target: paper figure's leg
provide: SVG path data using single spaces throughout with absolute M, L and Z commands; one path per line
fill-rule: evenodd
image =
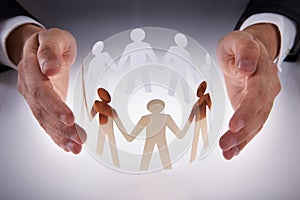
M 108 138 L 111 152 L 113 163 L 115 166 L 120 167 L 118 153 L 116 146 L 116 143 L 114 133 L 112 129 L 110 133 L 108 133 Z
M 144 88 L 147 93 L 152 92 L 151 85 L 150 86 L 150 81 L 148 73 L 149 72 L 145 70 L 141 70 L 143 71 L 140 71 L 143 84 L 144 84 Z
M 98 139 L 96 152 L 97 154 L 102 156 L 104 147 L 104 145 L 106 137 L 105 137 L 106 135 L 101 129 L 99 126 L 98 135 Z
M 170 80 L 169 90 L 168 92 L 169 96 L 174 96 L 174 92 L 176 88 L 179 77 L 177 73 L 173 72 L 171 76 L 171 82 Z
M 193 140 L 192 147 L 190 159 L 190 163 L 194 161 L 196 157 L 198 144 L 199 137 L 200 127 L 200 123 L 201 122 L 197 121 L 196 120 L 195 125 L 194 137 Z
M 209 144 L 207 132 L 207 122 L 206 117 L 200 120 L 201 133 L 202 133 L 203 146 L 205 150 L 207 148 Z
M 148 142 L 146 141 L 144 148 L 143 154 L 140 167 L 140 171 L 144 171 L 148 170 L 150 162 L 152 155 L 154 149 L 155 143 L 151 142 Z
M 160 156 L 164 169 L 172 169 L 172 165 L 169 152 L 168 150 L 168 146 L 166 142 L 158 142 L 157 144 Z
M 134 87 L 134 85 L 136 81 L 137 72 L 134 70 L 132 71 L 131 71 L 128 78 L 127 87 L 127 94 L 131 93 L 133 91 Z
M 186 103 L 190 103 L 190 97 L 188 91 L 188 87 L 189 87 L 186 81 L 187 80 L 183 80 L 185 79 L 181 77 L 180 79 L 181 81 L 181 85 L 184 97 L 184 99 Z

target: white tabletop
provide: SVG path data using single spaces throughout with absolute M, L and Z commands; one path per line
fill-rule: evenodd
M 272 112 L 263 129 L 238 157 L 229 162 L 224 159 L 218 145 L 214 150 L 205 160 L 197 160 L 191 165 L 182 161 L 176 162 L 171 171 L 163 171 L 141 175 L 135 175 L 117 172 L 102 165 L 95 160 L 84 150 L 77 156 L 66 153 L 55 145 L 34 118 L 26 102 L 19 94 L 16 88 L 17 80 L 17 71 L 10 71 L 0 74 L 0 199 L 50 199 L 182 199 L 186 200 L 202 199 L 299 199 L 300 180 L 299 167 L 300 162 L 299 149 L 300 144 L 299 121 L 300 108 L 299 104 L 300 94 L 300 63 L 283 63 L 280 79 L 282 83 L 282 91 L 276 99 Z M 43 4 L 36 0 L 35 4 L 27 3 L 27 8 L 37 15 L 46 25 L 52 26 L 56 25 L 69 30 L 76 36 L 79 46 L 79 53 L 77 61 L 72 71 L 71 84 L 68 103 L 71 107 L 74 78 L 80 62 L 90 50 L 93 43 L 97 40 L 102 40 L 113 34 L 137 26 L 161 26 L 176 29 L 189 35 L 202 44 L 215 60 L 215 49 L 218 39 L 232 29 L 245 4 L 241 1 L 227 1 L 230 3 L 220 3 L 224 1 L 213 1 L 213 5 L 206 5 L 207 1 L 203 1 L 205 5 L 198 10 L 184 8 L 186 13 L 180 13 L 180 5 L 176 14 L 170 12 L 170 19 L 166 13 L 159 17 L 144 8 L 144 15 L 140 18 L 129 18 L 125 12 L 113 15 L 103 11 L 106 18 L 95 18 L 97 9 L 91 9 L 92 14 L 85 11 L 79 12 L 80 3 L 71 4 L 74 1 L 64 1 L 70 4 L 59 2 L 62 9 L 58 9 L 58 5 L 46 1 L 47 12 L 43 12 Z M 77 7 L 77 11 L 65 13 L 66 18 L 52 18 L 47 21 L 47 17 L 53 9 L 61 17 L 63 8 L 67 9 L 69 5 L 70 9 Z M 90 23 L 82 23 L 87 19 Z

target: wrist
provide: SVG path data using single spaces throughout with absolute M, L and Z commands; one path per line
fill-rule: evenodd
M 30 36 L 39 31 L 43 30 L 45 29 L 41 27 L 33 24 L 25 24 L 18 27 L 11 32 L 6 41 L 6 47 L 8 56 L 11 61 L 16 65 L 21 61 L 23 52 L 23 48 L 25 43 Z
M 258 23 L 260 24 L 255 24 L 248 27 L 243 31 L 245 31 L 249 33 L 257 39 L 263 43 L 267 50 L 269 54 L 269 55 L 273 60 L 278 56 L 280 48 L 280 33 L 278 29 L 275 25 L 267 23 Z

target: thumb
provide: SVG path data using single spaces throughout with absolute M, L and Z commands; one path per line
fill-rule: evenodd
M 256 40 L 252 37 L 249 37 L 249 38 L 239 41 L 235 47 L 235 56 L 237 63 L 238 70 L 243 74 L 248 75 L 255 73 L 257 66 L 260 50 L 259 45 Z
M 70 67 L 74 61 L 76 56 L 76 44 L 73 37 L 72 37 L 64 31 L 59 29 L 51 29 L 44 31 L 40 32 L 38 38 L 39 42 L 39 46 L 37 54 L 38 61 L 41 69 L 42 73 L 47 76 L 53 76 L 57 74 L 61 71 L 63 67 Z
M 61 53 L 62 55 L 61 50 L 58 44 L 50 38 L 48 37 L 39 36 L 39 43 L 40 43 L 37 55 L 38 60 L 42 73 L 47 76 L 53 76 L 60 72 L 62 64 Z

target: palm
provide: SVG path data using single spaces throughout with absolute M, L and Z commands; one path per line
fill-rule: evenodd
M 272 107 L 275 98 L 280 90 L 280 82 L 277 74 L 278 70 L 276 65 L 274 64 L 265 47 L 260 41 L 255 40 L 246 33 L 238 32 L 228 36 L 219 43 L 218 54 L 219 62 L 222 68 L 227 88 L 228 95 L 235 112 L 230 121 L 229 126 L 229 130 L 220 138 L 220 145 L 223 150 L 223 153 L 225 157 L 230 159 L 244 148 L 247 143 L 260 131 L 268 117 Z M 246 65 L 247 71 L 241 70 L 246 66 L 241 65 Z M 252 71 L 249 66 L 252 65 Z

